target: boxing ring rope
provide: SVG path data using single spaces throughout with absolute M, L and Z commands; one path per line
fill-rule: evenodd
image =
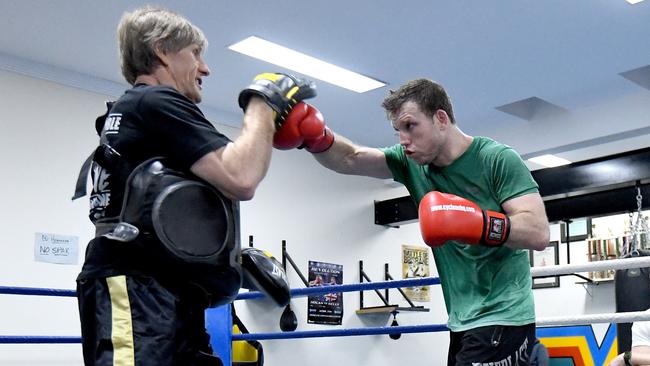
M 232 340 L 253 340 L 353 336 L 405 333 L 439 332 L 449 330 L 445 324 L 431 324 L 428 325 L 376 327 L 287 332 L 232 334 Z M 429 277 L 377 282 L 368 282 L 353 284 L 333 285 L 292 289 L 291 293 L 292 297 L 302 297 L 312 295 L 339 292 L 350 292 L 401 287 L 413 287 L 440 284 L 440 279 L 436 277 Z M 536 277 L 541 277 L 582 272 L 650 267 L 650 257 L 638 257 L 577 264 L 548 266 L 531 268 L 531 276 Z M 589 323 L 626 323 L 643 320 L 650 320 L 650 312 L 628 312 L 624 313 L 615 313 L 541 318 L 536 321 L 537 326 L 562 325 L 573 325 Z M 75 290 L 68 290 L 24 287 L 8 287 L 0 286 L 0 294 L 75 297 Z M 81 337 L 51 336 L 0 336 L 0 343 L 77 343 L 81 342 Z M 235 300 L 242 300 L 262 298 L 266 295 L 259 292 L 252 291 L 240 293 Z
M 43 288 L 21 287 L 10 287 L 0 286 L 0 294 L 26 295 L 45 296 L 72 297 L 76 297 L 76 290 L 55 289 Z
M 376 282 L 368 282 L 353 284 L 334 285 L 292 289 L 291 293 L 292 297 L 299 297 L 336 292 L 351 292 L 399 287 L 413 287 L 440 284 L 440 279 L 436 277 L 428 277 L 424 278 L 415 278 L 399 280 Z M 373 328 L 345 329 L 330 331 L 320 331 L 326 336 L 364 335 L 396 333 L 399 328 L 404 328 L 403 333 L 417 333 L 447 330 L 446 325 L 430 325 L 428 326 L 384 327 Z M 81 337 L 68 336 L 0 336 L 0 344 L 41 344 L 64 343 L 81 343 Z M 43 296 L 75 297 L 77 292 L 70 290 L 24 287 L 12 287 L 0 286 L 0 294 Z M 236 299 L 241 300 L 264 298 L 265 294 L 255 291 L 240 293 Z M 318 336 L 308 332 L 291 332 L 298 333 L 294 338 L 304 338 Z M 232 339 L 235 340 L 235 334 Z
M 81 336 L 0 336 L 0 344 L 66 344 L 81 343 Z
M 318 294 L 337 292 L 350 292 L 392 288 L 401 287 L 413 287 L 440 284 L 440 279 L 436 277 L 426 277 L 422 278 L 413 278 L 401 280 L 397 280 L 377 282 L 368 282 L 352 284 L 334 285 L 292 289 L 290 290 L 292 297 L 303 297 Z M 47 296 L 76 297 L 76 291 L 71 290 L 25 287 L 12 287 L 0 286 L 0 294 Z M 263 293 L 256 291 L 242 292 L 237 296 L 236 300 L 256 299 L 266 297 Z
M 579 315 L 577 316 L 551 317 L 547 317 L 536 319 L 536 326 L 578 325 L 601 323 L 631 323 L 637 321 L 645 321 L 650 320 L 650 312 L 644 311 L 640 311 L 638 312 L 608 313 Z
M 650 257 L 638 257 L 634 258 L 630 258 L 609 260 L 578 264 L 558 265 L 538 267 L 531 268 L 531 277 L 541 277 L 558 275 L 571 274 L 579 272 L 590 272 L 606 270 L 613 270 L 650 267 Z
M 247 340 L 260 340 L 283 339 L 311 338 L 326 337 L 359 336 L 389 334 L 421 333 L 447 331 L 449 330 L 445 324 L 432 324 L 428 325 L 404 326 L 369 327 L 363 328 L 353 328 L 326 330 L 304 331 L 282 332 L 258 333 L 252 333 L 232 334 L 232 341 Z
M 353 284 L 331 285 L 292 289 L 290 292 L 292 297 L 303 297 L 313 295 L 337 292 L 351 292 L 391 288 L 414 287 L 440 284 L 440 279 L 437 277 L 426 277 L 422 278 L 412 278 L 401 280 L 396 280 L 377 282 L 366 282 Z M 240 293 L 235 300 L 244 300 L 261 298 L 265 297 L 265 294 L 255 291 Z

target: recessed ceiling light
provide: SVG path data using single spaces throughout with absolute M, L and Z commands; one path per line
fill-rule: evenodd
M 563 165 L 571 164 L 571 162 L 565 159 L 549 154 L 548 154 L 528 159 L 530 161 L 543 166 L 548 167 L 555 167 Z
M 376 80 L 348 70 L 296 51 L 259 38 L 252 36 L 228 47 L 231 50 L 307 75 L 344 88 L 360 93 L 366 92 L 387 85 L 384 83 Z
M 628 3 L 633 4 L 639 3 L 643 1 L 644 0 L 626 0 Z

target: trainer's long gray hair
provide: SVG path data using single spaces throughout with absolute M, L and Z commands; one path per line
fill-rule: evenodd
M 156 49 L 165 52 L 176 52 L 190 45 L 198 44 L 202 51 L 207 48 L 208 43 L 206 38 L 201 30 L 183 17 L 171 11 L 161 8 L 147 6 L 123 15 L 117 28 L 122 73 L 127 82 L 133 85 L 138 76 L 152 73 L 154 69 L 160 62 L 155 52 Z

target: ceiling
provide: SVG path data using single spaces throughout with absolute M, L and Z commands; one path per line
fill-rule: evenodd
M 443 83 L 452 98 L 459 127 L 468 134 L 489 136 L 515 147 L 525 158 L 542 153 L 552 153 L 576 161 L 650 146 L 650 0 L 632 6 L 623 0 L 436 0 L 351 0 L 207 1 L 169 0 L 156 3 L 184 15 L 203 30 L 211 43 L 205 56 L 213 74 L 204 81 L 204 100 L 200 106 L 217 122 L 239 127 L 241 114 L 236 102 L 238 92 L 260 71 L 289 71 L 227 50 L 228 46 L 252 34 L 386 82 L 387 86 L 361 95 L 317 80 L 319 95 L 312 102 L 321 110 L 332 129 L 359 143 L 372 146 L 388 146 L 397 141 L 380 105 L 388 91 L 413 78 L 426 77 Z M 126 86 L 120 75 L 115 30 L 122 13 L 147 2 L 131 1 L 72 0 L 63 1 L 1 0 L 0 11 L 0 68 L 110 95 L 119 95 Z M 529 162 L 531 169 L 540 168 Z

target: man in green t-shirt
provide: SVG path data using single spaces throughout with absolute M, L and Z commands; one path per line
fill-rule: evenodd
M 382 149 L 360 146 L 332 132 L 325 126 L 322 116 L 314 107 L 305 105 L 292 111 L 282 129 L 274 137 L 274 147 L 284 149 L 301 146 L 313 154 L 322 165 L 339 173 L 392 179 L 405 185 L 419 209 L 421 230 L 425 243 L 432 247 L 449 317 L 450 339 L 448 365 L 528 365 L 535 338 L 535 313 L 527 249 L 543 250 L 549 242 L 549 228 L 544 206 L 536 183 L 520 157 L 512 148 L 485 137 L 472 137 L 462 132 L 456 124 L 450 100 L 443 86 L 426 79 L 417 79 L 407 83 L 385 98 L 383 105 L 394 129 L 399 133 L 399 144 Z

